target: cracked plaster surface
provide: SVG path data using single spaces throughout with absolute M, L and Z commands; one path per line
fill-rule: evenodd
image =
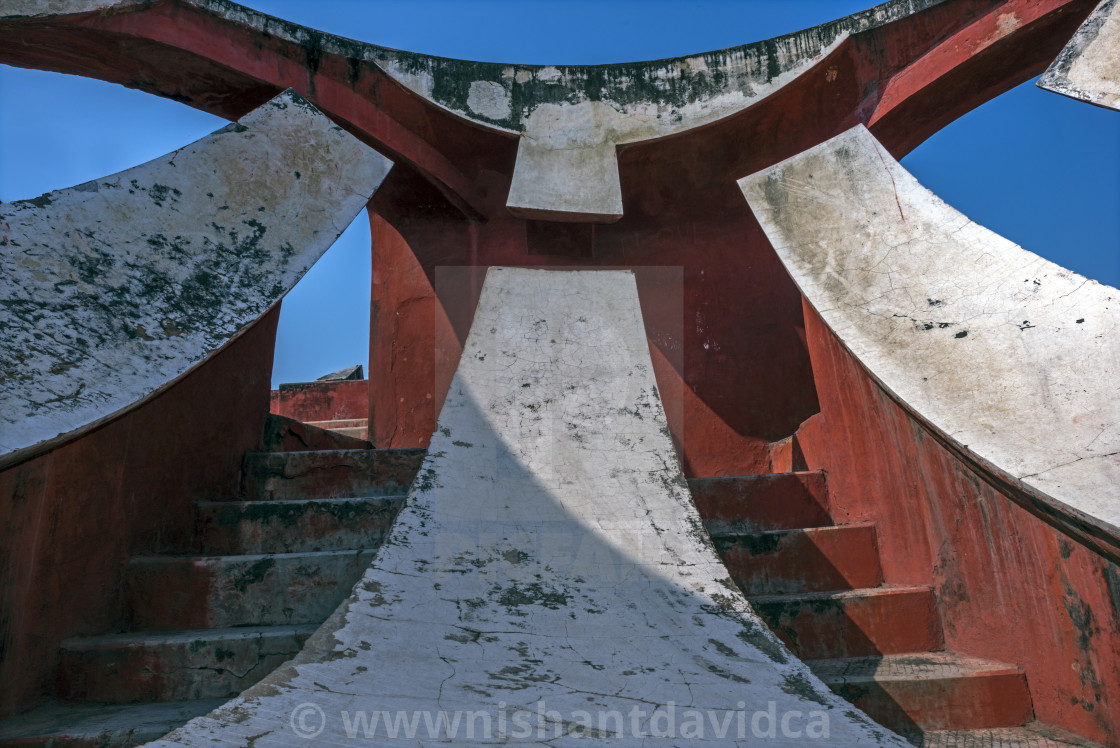
M 278 301 L 337 238 L 380 184 L 392 163 L 332 123 L 297 94 L 286 91 L 235 123 L 175 152 L 123 172 L 35 198 L 0 205 L 0 311 L 4 330 L 0 347 L 0 462 L 51 444 L 140 403 L 207 359 Z
M 1120 13 L 1118 0 L 1103 0 L 1079 29 L 1064 49 L 1039 80 L 1037 85 L 1041 88 L 1103 107 L 1120 110 Z
M 1120 536 L 1120 318 L 1120 292 L 1058 266 L 977 225 L 918 184 L 861 125 L 829 141 L 740 182 L 744 195 L 786 267 L 808 300 L 843 343 L 890 393 L 967 455 L 997 475 L 1005 475 L 1040 501 L 1096 526 L 1113 538 Z
M 318 744 L 394 744 L 383 721 L 369 736 L 347 737 L 346 725 L 359 711 L 438 715 L 483 711 L 491 715 L 492 733 L 429 734 L 423 724 L 405 744 L 484 742 L 584 746 L 599 730 L 596 714 L 644 710 L 645 717 L 618 730 L 608 722 L 612 745 L 676 744 L 681 737 L 656 738 L 655 709 L 710 710 L 721 721 L 731 712 L 747 715 L 746 736 L 737 735 L 736 715 L 721 739 L 708 721 L 703 737 L 717 744 L 755 744 L 749 721 L 755 710 L 798 711 L 803 728 L 810 712 L 827 713 L 830 745 L 905 745 L 834 695 L 779 643 L 749 608 L 709 543 L 679 470 L 656 389 L 632 272 L 490 269 L 472 328 L 427 457 L 389 539 L 350 597 L 315 635 L 297 658 L 227 705 L 173 733 L 156 745 L 300 745 L 291 725 L 293 711 L 314 704 L 326 720 Z M 526 737 L 511 720 L 499 729 L 499 713 L 531 712 L 534 730 Z M 766 744 L 801 745 L 805 738 L 778 734 Z M 538 732 L 538 704 L 548 711 Z
M 278 19 L 226 0 L 180 0 L 223 19 L 314 49 L 376 65 L 401 85 L 440 108 L 487 128 L 521 136 L 507 206 L 517 215 L 530 218 L 611 223 L 622 217 L 621 188 L 616 157 L 617 145 L 665 137 L 733 115 L 772 94 L 811 69 L 850 38 L 940 4 L 946 0 L 894 0 L 812 28 L 725 49 L 667 59 L 600 65 L 524 65 L 457 60 L 396 50 L 339 37 Z M 141 0 L 16 0 L 11 10 L 0 10 L 0 16 L 61 15 L 99 9 L 105 12 L 130 12 Z

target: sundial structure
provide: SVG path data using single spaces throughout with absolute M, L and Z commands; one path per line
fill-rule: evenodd
M 1109 109 L 1120 100 L 1120 15 L 1113 0 L 895 0 L 825 25 L 745 46 L 675 59 L 596 66 L 525 66 L 441 59 L 334 37 L 221 0 L 7 0 L 0 8 L 0 63 L 103 78 L 226 117 L 229 126 L 150 163 L 0 208 L 0 745 L 427 745 L 431 744 L 1120 745 L 1120 291 L 1076 275 L 976 225 L 923 187 L 897 161 L 951 120 L 1044 70 L 1041 86 Z M 373 261 L 369 379 L 304 387 L 300 408 L 284 412 L 268 386 L 280 301 L 364 206 L 370 213 Z M 360 435 L 324 428 L 317 414 L 342 393 L 359 393 Z

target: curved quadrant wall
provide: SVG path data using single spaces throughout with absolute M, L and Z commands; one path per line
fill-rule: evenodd
M 293 733 L 325 743 L 342 742 L 363 712 L 358 738 L 386 742 L 516 742 L 521 745 L 582 743 L 591 737 L 677 741 L 690 737 L 721 745 L 754 743 L 761 728 L 754 712 L 775 713 L 768 743 L 800 746 L 807 738 L 828 739 L 834 744 L 905 745 L 833 695 L 764 628 L 735 587 L 706 536 L 675 458 L 654 378 L 632 272 L 490 269 L 460 364 L 423 466 L 388 541 L 353 593 L 295 660 L 213 714 L 195 720 L 156 745 L 207 745 L 255 739 L 256 746 L 291 744 Z M 418 727 L 401 731 L 399 719 Z
M 1107 108 L 1120 109 L 1120 13 L 1118 0 L 1103 0 L 1092 13 L 1038 82 L 1041 88 Z
M 5 331 L 0 349 L 0 464 L 10 463 L 54 445 L 151 397 L 213 355 L 277 302 L 332 243 L 371 197 L 392 163 L 345 132 L 293 91 L 287 91 L 228 127 L 164 157 L 123 172 L 28 200 L 0 205 L 1 249 L 5 270 L 0 279 Z
M 1022 249 L 967 219 L 917 183 L 861 125 L 815 148 L 740 181 L 743 192 L 771 242 L 805 296 L 845 346 L 900 403 L 988 481 L 1033 512 L 1114 559 L 1120 556 L 1120 406 L 1114 394 L 1120 375 L 1120 291 L 1088 280 Z

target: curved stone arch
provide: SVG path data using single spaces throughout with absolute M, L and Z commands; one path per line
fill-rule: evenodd
M 520 217 L 559 221 L 611 223 L 623 215 L 617 149 L 683 134 L 730 119 L 770 97 L 866 35 L 903 22 L 912 47 L 887 59 L 860 59 L 863 92 L 868 98 L 851 116 L 869 123 L 882 119 L 874 130 L 889 144 L 900 137 L 909 148 L 955 116 L 991 97 L 1008 73 L 1002 62 L 984 89 L 961 98 L 954 72 L 981 50 L 1004 59 L 1003 39 L 1015 37 L 1013 71 L 1052 59 L 1035 31 L 1082 20 L 1082 0 L 1048 0 L 1042 4 L 897 0 L 803 31 L 711 53 L 638 63 L 583 66 L 534 66 L 460 61 L 399 51 L 338 37 L 265 15 L 224 0 L 55 0 L 46 4 L 21 0 L 0 17 L 20 37 L 33 33 L 36 41 L 21 54 L 5 56 L 5 61 L 102 77 L 182 100 L 232 119 L 243 101 L 291 86 L 398 163 L 407 160 L 471 220 L 486 220 L 497 197 L 478 185 L 460 150 L 464 141 L 486 142 L 489 153 L 517 148 L 517 163 L 505 207 Z M 82 35 L 76 54 L 60 56 L 25 51 L 71 43 L 77 31 Z M 214 77 L 209 91 L 184 75 L 194 65 L 206 68 L 201 78 Z M 215 31 L 237 40 L 234 44 L 214 43 Z M 877 77 L 893 78 L 889 87 L 867 86 Z M 145 72 L 121 80 L 121 67 Z M 437 111 L 449 127 L 431 128 Z M 915 129 L 912 118 L 931 119 L 936 120 Z M 930 45 L 947 47 L 938 54 L 926 54 Z
M 744 194 L 774 248 L 808 301 L 846 348 L 892 398 L 978 474 L 1033 513 L 1114 560 L 1120 558 L 1120 407 L 1114 393 L 1120 377 L 1120 292 L 1058 266 L 977 225 L 920 185 L 861 125 L 775 166 L 739 181 Z
M 339 128 L 295 92 L 288 91 L 228 127 L 149 163 L 74 187 L 0 206 L 0 246 L 6 270 L 0 278 L 0 300 L 5 310 L 0 397 L 0 465 L 16 462 L 64 442 L 140 405 L 209 359 L 282 298 L 359 213 L 391 167 L 391 163 Z
M 622 64 L 572 65 L 532 65 L 462 60 L 399 50 L 323 32 L 263 13 L 227 0 L 177 0 L 215 16 L 323 52 L 373 62 L 408 89 L 432 103 L 476 124 L 514 134 L 530 131 L 533 113 L 541 107 L 599 101 L 612 103 L 620 114 L 640 119 L 648 135 L 636 131 L 617 142 L 674 134 L 738 111 L 795 76 L 849 36 L 873 29 L 942 3 L 947 0 L 892 0 L 843 18 L 765 40 L 697 54 Z M 2 17 L 14 18 L 125 11 L 150 4 L 137 0 L 18 0 L 7 6 Z

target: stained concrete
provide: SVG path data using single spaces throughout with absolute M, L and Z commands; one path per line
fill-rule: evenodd
M 353 366 L 347 367 L 330 373 L 317 378 L 315 381 L 343 381 L 364 380 L 363 371 L 363 367 L 360 363 Z
M 921 187 L 861 125 L 830 141 L 738 182 L 769 239 L 806 298 L 856 359 L 916 418 L 985 478 L 1043 517 L 1079 537 L 1094 537 L 1115 550 L 1120 543 L 1120 400 L 1115 396 L 1120 374 L 1120 292 L 1053 264 L 976 224 Z
M 655 385 L 632 273 L 614 271 L 569 272 L 490 269 L 466 347 L 429 452 L 389 539 L 351 596 L 315 635 L 299 657 L 220 710 L 192 722 L 156 745 L 289 745 L 314 732 L 318 744 L 390 744 L 385 722 L 348 740 L 359 711 L 372 720 L 386 712 L 420 720 L 410 745 L 448 741 L 447 722 L 433 732 L 424 720 L 462 718 L 453 742 L 513 742 L 517 744 L 586 744 L 588 736 L 618 738 L 617 744 L 678 741 L 691 735 L 719 744 L 756 744 L 774 710 L 774 745 L 804 745 L 809 730 L 827 728 L 829 745 L 904 745 L 900 739 L 869 723 L 826 688 L 765 629 L 727 575 L 704 532 L 678 466 Z
M 6 0 L 3 8 L 0 12 L 0 17 L 9 18 L 19 18 L 26 17 L 31 18 L 102 11 L 112 9 L 117 10 L 141 4 L 146 0 Z
M 392 164 L 331 122 L 296 93 L 287 91 L 232 125 L 168 155 L 127 171 L 28 200 L 0 204 L 0 248 L 6 269 L 0 276 L 3 334 L 0 341 L 0 464 L 46 448 L 139 404 L 207 360 L 280 299 L 333 242 L 366 203 Z
M 526 65 L 463 61 L 401 51 L 338 37 L 274 18 L 225 0 L 179 0 L 184 4 L 297 43 L 310 51 L 334 53 L 351 60 L 372 62 L 403 86 L 444 109 L 484 127 L 522 136 L 507 205 L 518 216 L 549 220 L 612 223 L 622 216 L 621 189 L 615 155 L 616 146 L 667 136 L 721 119 L 751 106 L 809 70 L 853 35 L 874 29 L 939 4 L 945 0 L 891 0 L 870 9 L 805 30 L 727 49 L 660 60 L 604 65 Z M 78 13 L 94 7 L 128 11 L 138 0 L 19 0 L 20 15 L 32 9 L 39 15 Z
M 547 117 L 531 122 L 540 108 L 581 108 L 592 102 L 602 102 L 622 116 L 602 133 L 617 142 L 630 142 L 677 133 L 739 111 L 796 77 L 850 36 L 883 26 L 947 1 L 943 0 L 889 0 L 870 9 L 804 30 L 733 47 L 673 58 L 599 65 L 534 65 L 458 60 L 393 49 L 333 35 L 267 15 L 228 0 L 176 0 L 181 3 L 312 49 L 374 63 L 406 88 L 445 109 L 485 127 L 517 134 L 547 130 Z M 145 0 L 9 0 L 0 11 L 0 17 L 65 15 L 93 10 L 127 11 Z
M 1104 107 L 1120 110 L 1120 9 L 1118 0 L 1103 0 L 1080 28 L 1059 56 L 1038 81 L 1041 88 Z
M 568 108 L 552 105 L 538 109 L 539 119 L 548 119 L 545 125 L 524 134 L 520 141 L 506 207 L 515 215 L 531 219 L 610 223 L 619 220 L 623 214 L 622 194 L 615 143 L 603 139 L 601 119 L 619 119 L 617 112 L 602 103 L 594 102 L 583 108 Z

